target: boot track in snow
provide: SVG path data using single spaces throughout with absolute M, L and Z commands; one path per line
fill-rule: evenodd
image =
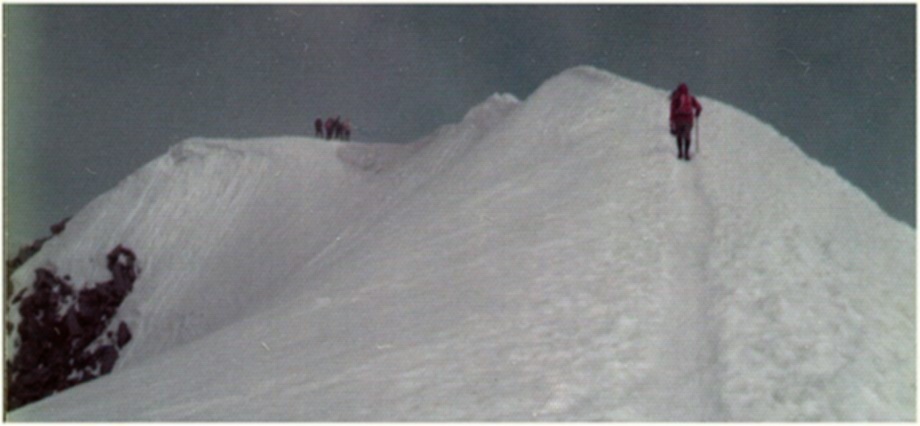
M 708 265 L 709 252 L 715 221 L 715 211 L 704 190 L 699 168 L 696 163 L 675 162 L 673 166 L 668 197 L 672 208 L 666 226 L 673 242 L 664 247 L 668 279 L 664 288 L 661 324 L 663 340 L 657 349 L 660 369 L 655 376 L 656 384 L 651 388 L 659 391 L 650 401 L 649 414 L 655 421 L 712 421 L 725 420 L 726 412 L 722 402 L 718 363 L 720 322 L 711 312 L 718 295 L 710 280 Z M 663 412 L 673 413 L 673 418 L 656 418 Z

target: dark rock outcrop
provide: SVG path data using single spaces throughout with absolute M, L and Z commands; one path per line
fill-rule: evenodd
M 7 363 L 8 389 L 6 407 L 11 410 L 43 398 L 51 394 L 111 372 L 118 358 L 118 351 L 131 340 L 131 332 L 125 323 L 119 323 L 116 334 L 107 331 L 120 305 L 131 291 L 137 277 L 136 256 L 130 249 L 118 246 L 107 255 L 107 265 L 113 279 L 77 290 L 66 276 L 63 280 L 45 268 L 37 269 L 31 292 L 24 290 L 15 296 L 12 304 L 18 304 L 21 321 L 16 328 L 18 335 L 18 348 L 12 361 Z
M 21 247 L 16 256 L 10 259 L 5 262 L 5 283 L 6 297 L 9 298 L 12 292 L 12 286 L 11 277 L 14 271 L 16 270 L 37 253 L 38 253 L 44 244 L 46 242 L 54 236 L 59 234 L 65 230 L 66 225 L 70 218 L 68 217 L 50 227 L 52 235 L 37 239 L 29 245 Z
M 64 219 L 60 222 L 51 226 L 50 229 L 52 235 L 37 239 L 32 244 L 21 247 L 16 256 L 6 261 L 7 281 L 9 283 L 9 277 L 12 273 L 33 256 L 41 249 L 44 243 L 54 236 L 59 234 L 65 230 L 66 224 L 70 219 L 69 217 Z

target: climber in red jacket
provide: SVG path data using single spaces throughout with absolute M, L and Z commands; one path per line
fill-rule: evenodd
M 685 83 L 681 83 L 677 89 L 671 95 L 670 124 L 671 134 L 677 136 L 678 153 L 678 159 L 690 160 L 689 148 L 691 143 L 691 132 L 694 122 L 694 118 L 701 114 L 702 108 L 699 102 L 690 93 L 688 87 Z

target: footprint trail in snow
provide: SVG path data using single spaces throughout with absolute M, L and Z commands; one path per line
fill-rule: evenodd
M 667 196 L 672 208 L 667 215 L 666 231 L 673 237 L 663 248 L 665 261 L 668 265 L 666 273 L 667 282 L 662 288 L 661 300 L 663 304 L 659 345 L 659 370 L 653 387 L 658 393 L 656 397 L 649 400 L 648 415 L 659 421 L 704 421 L 725 420 L 718 371 L 719 320 L 710 311 L 718 297 L 708 274 L 708 258 L 715 218 L 715 211 L 704 190 L 697 164 L 676 162 L 672 169 Z M 661 418 L 662 413 L 669 413 L 667 418 Z

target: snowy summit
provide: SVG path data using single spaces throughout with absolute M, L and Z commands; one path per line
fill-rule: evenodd
M 550 79 L 524 102 L 510 95 L 494 95 L 456 124 L 445 126 L 426 138 L 406 145 L 333 142 L 301 137 L 230 140 L 192 139 L 177 145 L 89 204 L 13 276 L 13 294 L 32 295 L 37 269 L 47 270 L 87 290 L 113 279 L 110 266 L 130 267 L 106 254 L 121 244 L 135 254 L 137 278 L 106 331 L 130 330 L 130 340 L 121 339 L 112 372 L 10 412 L 9 420 L 72 421 L 363 421 L 586 420 L 681 421 L 914 420 L 915 413 L 915 230 L 886 216 L 869 198 L 767 125 L 728 105 L 701 96 L 700 151 L 690 162 L 679 161 L 667 127 L 668 93 L 588 67 L 577 67 Z M 12 327 L 6 357 L 10 361 L 20 348 L 21 301 L 7 307 Z M 77 295 L 58 312 L 86 312 Z M 72 333 L 87 332 L 71 313 Z

